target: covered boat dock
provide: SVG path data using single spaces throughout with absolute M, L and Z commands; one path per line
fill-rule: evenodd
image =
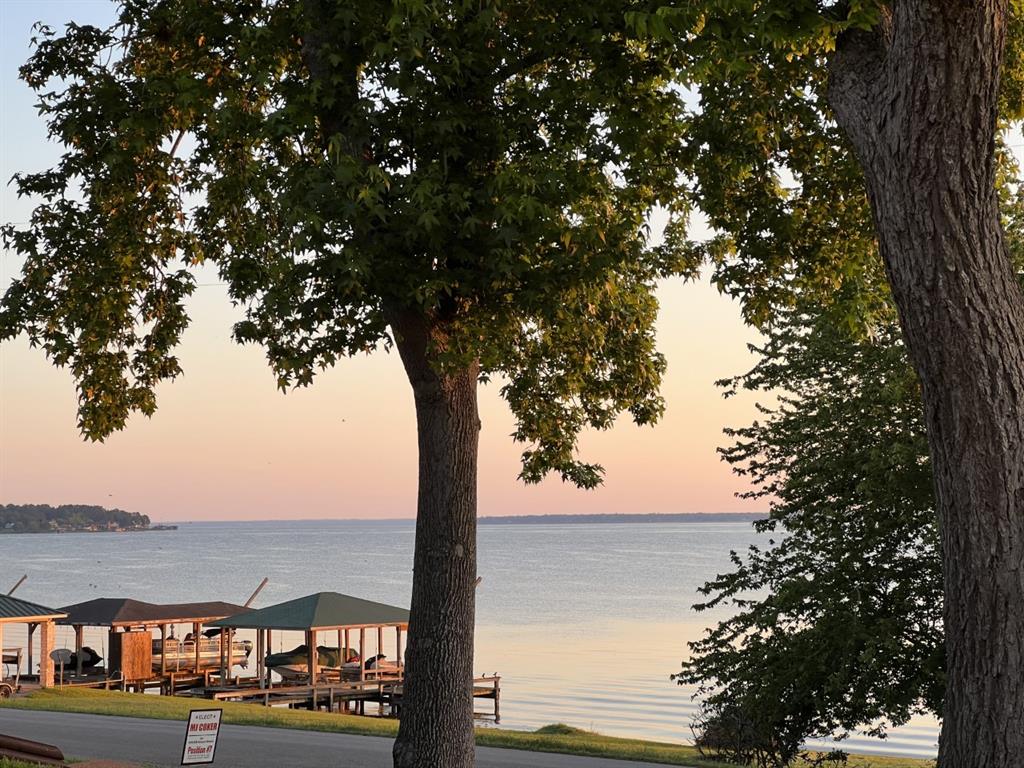
M 265 664 L 275 631 L 302 631 L 305 636 L 307 678 L 314 683 L 319 675 L 329 675 L 334 666 L 326 664 L 319 657 L 318 645 L 322 633 L 336 633 L 339 656 L 338 671 L 345 671 L 351 651 L 357 652 L 360 662 L 354 667 L 347 667 L 363 681 L 369 676 L 381 677 L 385 670 L 398 676 L 402 669 L 403 633 L 408 630 L 409 613 L 406 609 L 333 592 L 320 592 L 314 594 L 211 622 L 212 627 L 255 630 L 257 634 L 257 678 L 270 684 L 270 671 Z M 394 663 L 367 668 L 369 644 L 367 638 L 373 639 L 376 654 L 382 654 L 385 646 L 385 632 L 395 633 Z M 354 649 L 352 643 L 358 636 L 358 649 Z M 310 678 L 308 671 L 313 670 L 315 674 Z
M 40 660 L 39 685 L 44 688 L 52 686 L 54 681 L 54 665 L 51 653 L 54 647 L 55 637 L 54 622 L 64 618 L 66 614 L 61 610 L 57 610 L 7 595 L 0 595 L 0 683 L 4 679 L 3 668 L 14 665 L 15 671 L 14 678 L 19 678 L 22 659 L 22 648 L 3 648 L 3 630 L 5 625 L 15 623 L 23 623 L 28 625 L 28 643 L 27 654 L 28 672 L 31 676 L 33 666 L 32 639 L 36 629 L 40 629 Z
M 403 648 L 408 629 L 409 613 L 407 609 L 333 592 L 321 592 L 212 622 L 210 626 L 233 630 L 255 630 L 257 639 L 257 676 L 249 685 L 222 686 L 208 689 L 205 695 L 218 700 L 250 701 L 271 705 L 307 706 L 314 709 L 324 706 L 329 710 L 349 711 L 351 705 L 362 715 L 367 701 L 378 703 L 378 714 L 383 714 L 386 707 L 393 715 L 399 712 L 404 678 Z M 267 663 L 275 632 L 304 632 L 304 651 L 296 648 L 293 654 L 273 654 L 278 659 L 287 658 L 292 678 L 274 686 L 272 669 Z M 474 685 L 474 697 L 495 699 L 495 720 L 498 716 L 499 677 L 477 678 Z M 337 653 L 327 646 L 319 646 L 321 639 L 329 641 L 336 639 Z
M 194 677 L 200 674 L 204 666 L 214 668 L 223 667 L 227 644 L 227 658 L 231 659 L 231 640 L 221 633 L 219 658 L 213 663 L 203 664 L 203 627 L 214 621 L 250 610 L 243 606 L 219 601 L 176 604 L 156 604 L 125 598 L 99 598 L 61 608 L 64 615 L 56 623 L 73 627 L 75 636 L 76 674 L 83 677 L 82 661 L 83 635 L 85 626 L 107 628 L 109 638 L 106 677 L 110 678 L 112 672 L 120 672 L 122 681 L 129 683 L 142 683 L 151 681 L 157 673 L 162 682 L 177 674 L 186 673 Z M 182 641 L 176 641 L 167 632 L 177 625 L 190 625 L 194 651 L 185 654 Z M 160 632 L 158 664 L 154 662 L 153 629 Z M 174 647 L 173 663 L 168 658 L 168 649 Z

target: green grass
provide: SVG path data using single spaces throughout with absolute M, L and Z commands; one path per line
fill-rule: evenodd
M 1 705 L 21 709 L 56 711 L 187 721 L 190 709 L 223 707 L 223 723 L 392 737 L 397 733 L 397 720 L 263 707 L 258 705 L 183 698 L 111 692 L 88 689 L 48 689 L 6 701 Z M 611 737 L 559 724 L 544 727 L 532 732 L 479 728 L 475 731 L 477 745 L 644 761 L 701 768 L 736 768 L 726 764 L 702 759 L 694 747 L 632 739 Z M 850 758 L 850 768 L 929 768 L 934 762 L 904 758 L 854 756 Z M 1 763 L 0 768 L 21 768 Z

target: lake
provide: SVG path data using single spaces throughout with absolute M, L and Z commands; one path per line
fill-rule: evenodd
M 691 608 L 703 583 L 729 568 L 728 553 L 765 540 L 746 522 L 665 523 L 481 524 L 475 671 L 502 675 L 502 728 L 533 728 L 556 721 L 609 734 L 679 742 L 690 739 L 689 721 L 696 709 L 691 690 L 669 680 L 688 651 L 685 644 L 726 613 L 721 610 L 696 613 Z M 261 607 L 327 589 L 404 607 L 409 602 L 414 526 L 411 521 L 326 521 L 185 523 L 176 531 L 113 533 L 0 535 L 0 589 L 6 591 L 25 572 L 29 577 L 16 596 L 55 607 L 100 597 L 127 597 L 152 602 L 245 601 L 265 575 L 271 580 L 254 605 Z M 932 757 L 936 750 L 937 726 L 933 720 L 919 717 L 883 741 L 856 736 L 845 743 L 848 750 Z M 300 634 L 275 633 L 274 651 L 302 643 Z M 104 632 L 86 629 L 86 643 L 103 653 Z M 17 624 L 5 629 L 5 644 L 23 643 L 23 629 Z M 57 647 L 74 647 L 71 628 L 58 628 Z

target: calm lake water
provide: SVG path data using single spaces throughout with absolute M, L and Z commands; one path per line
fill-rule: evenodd
M 689 721 L 696 708 L 691 691 L 669 680 L 687 651 L 686 642 L 698 638 L 723 612 L 695 613 L 690 606 L 699 600 L 698 587 L 729 567 L 728 554 L 760 540 L 748 523 L 480 525 L 476 671 L 502 675 L 502 728 L 531 728 L 557 721 L 610 734 L 680 742 L 690 739 Z M 412 521 L 304 521 L 296 522 L 187 523 L 175 531 L 114 534 L 0 535 L 0 589 L 6 591 L 25 572 L 29 577 L 17 596 L 55 607 L 99 597 L 127 597 L 154 602 L 227 601 L 243 603 L 265 575 L 271 580 L 254 605 L 260 607 L 327 589 L 392 604 L 408 605 L 414 532 Z M 894 731 L 885 742 L 855 736 L 846 742 L 846 749 L 927 757 L 935 754 L 937 731 L 934 721 L 922 718 Z M 274 650 L 298 645 L 303 639 L 275 633 Z M 5 629 L 5 645 L 23 642 L 20 626 Z M 86 643 L 103 652 L 103 633 L 86 631 Z M 71 628 L 60 628 L 57 645 L 74 647 Z

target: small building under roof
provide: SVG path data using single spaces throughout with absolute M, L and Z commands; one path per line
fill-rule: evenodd
M 366 677 L 366 631 L 375 631 L 377 638 L 376 646 L 378 653 L 383 646 L 383 635 L 385 628 L 393 628 L 396 633 L 396 665 L 400 670 L 402 654 L 402 633 L 408 629 L 409 613 L 407 609 L 333 592 L 321 592 L 212 622 L 210 626 L 225 629 L 251 629 L 257 631 L 257 649 L 260 680 L 269 676 L 265 668 L 265 651 L 270 647 L 272 631 L 305 631 L 308 654 L 308 670 L 318 670 L 317 634 L 326 631 L 338 631 L 338 648 L 350 649 L 350 633 L 357 629 L 359 633 L 359 673 L 361 678 Z
M 3 649 L 3 629 L 5 624 L 24 623 L 28 625 L 29 644 L 28 655 L 29 672 L 31 673 L 32 661 L 31 641 L 36 627 L 41 628 L 40 639 L 41 652 L 39 682 L 42 687 L 48 687 L 53 684 L 54 666 L 51 656 L 54 647 L 55 631 L 54 622 L 65 617 L 65 612 L 27 601 L 8 595 L 0 595 L 0 660 L 7 661 L 12 655 L 16 659 L 15 663 L 20 667 L 21 649 Z

